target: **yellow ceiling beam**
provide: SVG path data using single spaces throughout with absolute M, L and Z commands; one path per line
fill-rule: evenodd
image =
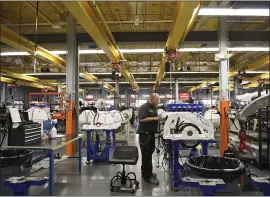
M 215 31 L 217 30 L 218 22 L 218 18 L 212 18 L 208 16 L 201 16 L 199 21 L 197 23 L 193 31 Z M 181 60 L 182 64 L 184 64 L 193 56 L 192 53 L 182 53 L 181 56 Z M 213 1 L 211 1 L 208 6 L 211 7 L 216 7 L 218 6 L 217 2 Z M 229 2 L 225 2 L 223 1 L 220 6 L 222 6 L 226 7 Z M 199 44 L 197 45 L 195 45 L 193 46 L 199 48 L 203 45 Z
M 14 81 L 15 80 L 10 78 L 4 77 L 0 77 L 0 81 L 2 82 L 9 83 L 13 83 Z
M 0 35 L 1 37 L 1 41 L 14 48 L 18 50 L 21 49 L 19 50 L 25 51 L 33 55 L 35 54 L 35 43 L 34 43 L 26 38 L 11 30 L 6 27 L 2 26 L 1 27 L 1 31 Z M 40 59 L 47 60 L 56 65 L 56 66 L 65 70 L 66 66 L 66 61 L 63 59 L 55 55 L 50 53 L 49 51 L 44 48 L 40 46 L 37 46 L 36 51 L 36 57 Z M 38 83 L 40 82 L 38 78 L 27 76 L 22 75 L 18 73 L 12 72 L 5 69 L 5 70 L 0 71 L 6 73 L 6 75 L 10 76 L 10 77 L 22 80 Z M 53 84 L 44 82 L 43 85 L 56 86 Z M 36 87 L 41 87 L 42 85 L 38 86 Z M 19 42 L 19 38 L 20 36 L 20 40 Z
M 252 83 L 247 84 L 243 86 L 243 88 L 247 88 L 258 87 L 259 83 L 258 84 L 258 80 L 263 79 L 268 79 L 270 78 L 270 74 L 269 73 L 265 73 L 251 78 L 248 80 L 252 82 Z
M 269 75 L 270 77 L 269 73 L 264 73 L 266 74 L 262 74 L 245 80 L 251 81 L 249 82 L 252 82 L 243 86 L 245 88 L 258 87 L 259 83 L 258 85 L 258 80 L 261 79 L 269 79 Z M 230 83 L 229 86 L 231 92 L 233 89 L 233 83 Z M 216 91 L 220 90 L 219 89 L 219 87 L 215 87 L 214 89 L 213 87 L 213 92 Z
M 92 9 L 87 1 L 69 1 L 63 2 L 65 6 L 78 21 L 93 39 L 99 47 L 103 49 L 103 50 L 110 60 L 114 63 L 118 63 L 120 59 L 119 55 L 117 51 L 114 47 L 100 23 Z
M 54 87 L 58 86 L 52 83 L 46 82 L 41 82 L 40 79 L 34 77 L 28 76 L 27 76 L 14 72 L 4 69 L 1 69 L 1 73 L 6 76 L 10 77 L 14 79 L 26 81 L 39 84 L 40 85 L 56 86 Z
M 200 9 L 201 3 L 200 1 L 189 2 L 187 1 L 179 1 L 177 5 L 175 18 L 174 18 L 172 26 L 167 40 L 166 45 L 168 52 L 174 52 L 183 42 L 194 22 Z M 164 53 L 163 55 L 156 79 L 153 89 L 154 90 L 159 86 L 160 82 L 164 76 L 165 71 L 165 67 L 166 57 Z M 193 11 L 195 10 L 196 12 Z
M 215 31 L 217 28 L 218 23 L 218 19 L 216 18 L 210 18 L 207 24 L 208 25 L 206 25 L 202 27 L 204 30 L 211 31 Z M 182 58 L 181 62 L 183 65 L 194 55 L 190 52 L 188 53 L 183 53 L 181 54 L 181 58 Z M 203 45 L 199 44 L 198 45 L 194 45 L 194 47 L 199 48 Z M 206 18 L 200 19 L 200 23 L 202 19 L 205 22 L 207 22 L 204 20 L 208 20 Z M 200 28 L 196 28 L 194 29 L 195 31 L 199 29 Z M 198 27 L 198 24 L 195 26 Z M 205 17 L 207 16 L 202 16 Z
M 114 42 L 114 40 L 107 35 L 112 35 L 108 27 L 105 30 L 104 28 L 100 23 L 100 22 L 92 8 L 87 1 L 71 1 L 67 2 L 63 2 L 65 6 L 77 20 L 93 39 L 98 46 L 104 51 L 107 56 L 112 62 L 113 63 L 120 63 L 121 59 L 120 55 Z M 121 68 L 121 72 L 127 81 L 131 84 L 132 88 L 137 89 L 138 89 L 138 86 L 134 79 L 133 75 L 125 68 Z M 102 19 L 102 14 L 101 17 Z
M 168 51 L 173 51 L 177 49 L 179 45 L 183 42 L 185 38 L 193 24 L 196 18 L 201 5 L 201 3 L 199 2 L 193 1 L 195 2 L 180 1 L 182 2 L 178 2 L 177 6 L 175 19 L 173 21 L 172 28 L 169 34 L 166 44 Z M 197 11 L 194 15 L 194 9 L 197 9 Z
M 22 75 L 23 74 L 16 73 L 5 69 L 1 69 L 1 73 L 8 76 L 12 78 L 23 80 L 31 82 L 39 83 L 40 81 L 39 79 L 34 77 Z
M 102 87 L 108 89 L 113 92 L 115 92 L 115 88 L 109 84 L 104 83 L 98 79 L 98 78 L 93 75 L 86 72 L 82 72 L 81 74 L 80 72 L 80 76 L 84 79 L 89 81 L 94 82 L 99 85 L 100 85 L 104 86 Z
M 22 81 L 16 81 L 16 84 L 25 86 L 37 88 L 41 89 L 54 90 L 56 89 L 54 88 L 53 87 L 39 84 L 33 83 Z
M 8 28 L 2 25 L 1 26 L 0 32 L 1 42 L 2 42 L 18 50 L 24 51 L 27 52 L 32 55 L 35 55 L 35 43 L 22 36 Z M 38 45 L 36 49 L 36 57 L 39 59 L 48 60 L 52 63 L 56 65 L 56 66 L 65 70 L 66 66 L 65 60 L 49 52 L 49 51 Z
M 43 85 L 35 83 L 26 82 L 26 81 L 17 80 L 17 81 L 13 79 L 5 77 L 0 77 L 0 81 L 6 83 L 14 83 L 18 85 L 21 85 L 31 87 L 42 89 L 54 90 L 56 89 L 50 86 Z
M 265 66 L 268 64 L 269 64 L 269 56 L 264 56 L 266 57 L 263 57 L 252 62 L 246 64 L 246 63 L 242 66 L 240 67 L 243 68 L 245 70 L 255 70 Z M 239 71 L 235 70 L 233 71 L 228 73 L 229 78 L 237 76 L 238 72 Z M 200 85 L 193 87 L 189 89 L 189 92 L 196 91 L 194 90 L 200 89 Z M 217 78 L 215 79 L 213 80 L 217 82 L 219 81 L 219 78 Z
M 232 91 L 234 84 L 233 83 L 229 83 L 229 87 L 230 91 Z M 219 90 L 219 87 L 216 87 L 211 90 L 214 92 Z
M 245 78 L 245 80 L 250 81 L 258 81 L 260 79 L 268 79 L 270 74 L 269 73 L 265 73 L 251 78 Z
M 266 56 L 261 58 L 254 61 L 250 63 L 246 63 L 242 65 L 244 66 L 241 66 L 242 69 L 247 70 L 255 70 L 265 66 L 268 64 L 269 64 L 269 59 L 270 59 L 269 55 Z

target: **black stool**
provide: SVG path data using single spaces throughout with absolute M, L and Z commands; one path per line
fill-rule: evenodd
M 109 162 L 111 164 L 119 164 L 123 165 L 123 169 L 122 172 L 117 172 L 116 176 L 115 176 L 111 179 L 110 186 L 111 192 L 113 192 L 120 189 L 121 188 L 129 189 L 131 193 L 135 193 L 136 189 L 139 184 L 139 183 L 136 178 L 136 174 L 134 172 L 130 172 L 126 175 L 125 169 L 125 165 L 136 165 L 138 160 L 138 148 L 135 146 L 117 146 L 115 150 L 112 157 Z M 131 178 L 130 175 L 133 175 L 134 178 Z

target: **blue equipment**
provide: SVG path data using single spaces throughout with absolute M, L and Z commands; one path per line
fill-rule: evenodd
M 29 188 L 32 186 L 40 186 L 44 185 L 48 182 L 48 178 L 46 177 L 13 177 L 6 180 L 5 179 L 4 185 L 11 188 L 12 189 L 15 196 L 28 196 Z
M 182 143 L 185 143 L 185 141 L 177 140 L 174 141 L 170 140 L 165 140 L 167 145 L 167 146 L 171 146 L 172 150 L 171 154 L 170 152 L 169 163 L 169 168 L 172 173 L 172 188 L 176 189 L 179 188 L 180 185 L 182 185 L 181 174 L 182 174 L 184 169 L 182 165 L 179 162 L 179 150 Z M 214 143 L 217 141 L 211 140 L 204 141 L 200 141 L 200 142 L 202 146 L 202 155 L 207 155 L 208 153 L 208 144 L 210 143 Z M 200 154 L 193 149 L 194 154 L 199 155 L 201 155 Z
M 251 177 L 251 182 L 253 186 L 259 189 L 262 189 L 263 191 L 263 195 L 266 196 L 270 196 L 270 177 Z
M 202 104 L 194 104 L 184 103 L 186 104 L 182 103 L 184 104 L 168 104 L 169 111 L 172 112 L 187 112 L 198 113 L 202 115 L 204 112 L 204 105 Z
M 183 178 L 182 179 L 182 185 L 186 187 L 199 187 L 203 194 L 203 196 L 212 196 L 215 194 L 216 190 L 223 189 L 227 188 L 225 182 L 221 179 L 201 179 L 195 178 L 185 177 Z
M 109 161 L 109 160 L 111 156 L 114 151 L 115 147 L 115 129 L 105 130 L 102 131 L 105 132 L 106 137 L 105 138 L 105 147 L 102 148 L 101 145 L 101 141 L 100 136 L 96 130 L 92 129 L 89 130 L 82 130 L 82 132 L 86 132 L 87 136 L 87 159 L 86 163 L 89 164 L 91 159 L 94 161 Z M 95 141 L 92 141 L 91 136 L 92 138 L 93 134 L 95 134 Z M 111 142 L 111 138 L 112 136 L 112 140 Z

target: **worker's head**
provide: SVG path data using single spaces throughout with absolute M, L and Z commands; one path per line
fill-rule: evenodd
M 152 93 L 149 98 L 149 103 L 155 106 L 157 106 L 159 104 L 160 100 L 160 98 L 158 94 L 156 93 Z

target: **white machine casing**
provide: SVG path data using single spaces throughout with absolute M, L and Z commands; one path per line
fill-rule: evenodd
M 211 110 L 207 110 L 204 115 L 204 118 L 212 122 L 215 128 L 219 128 L 220 124 L 220 115 L 219 115 L 217 110 L 213 109 L 209 109 Z
M 214 140 L 214 126 L 212 122 L 206 119 L 201 115 L 197 113 L 185 112 L 167 112 L 162 114 L 163 118 L 167 117 L 167 120 L 165 121 L 163 138 L 165 139 L 174 140 Z M 197 133 L 199 132 L 191 126 L 187 127 L 189 131 L 192 131 L 192 135 L 188 134 L 187 130 L 183 130 L 181 134 L 173 134 L 172 135 L 171 130 L 176 128 L 177 118 L 180 118 L 180 122 L 184 121 L 184 123 L 191 123 L 197 126 L 202 134 Z
M 128 119 L 119 111 L 115 110 L 111 111 L 99 111 L 96 113 L 90 110 L 84 110 L 79 116 L 79 122 L 83 130 L 94 129 L 115 129 L 121 126 L 121 124 L 126 123 Z

